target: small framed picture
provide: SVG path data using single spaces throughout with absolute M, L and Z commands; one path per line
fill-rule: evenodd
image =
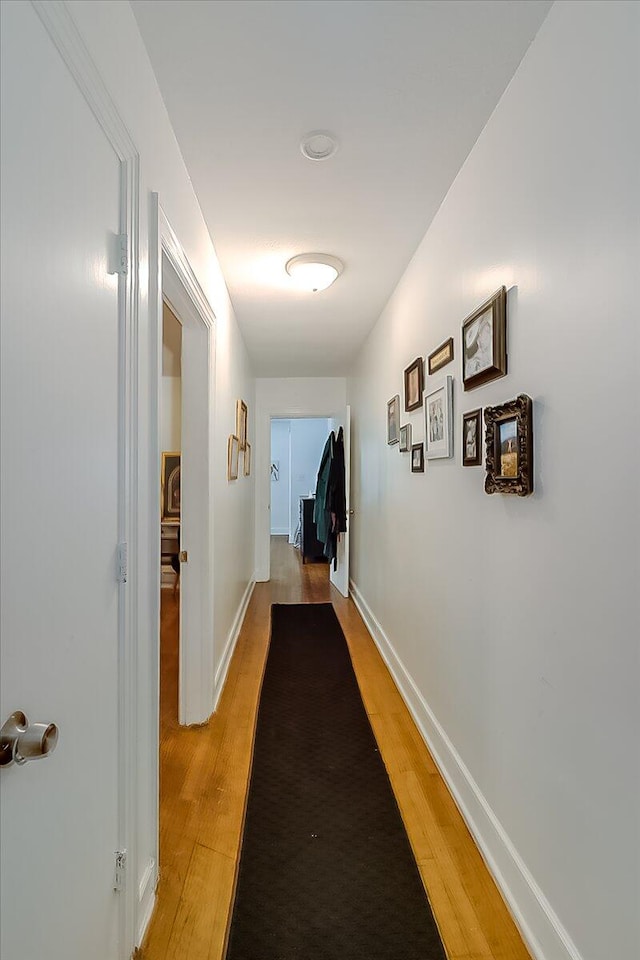
M 394 444 L 400 442 L 400 397 L 397 395 L 387 402 L 387 444 Z
M 425 394 L 425 454 L 427 459 L 448 458 L 453 455 L 453 426 L 452 417 L 453 395 L 453 381 L 451 376 L 447 376 L 444 383 Z
M 243 457 L 243 468 L 244 476 L 249 476 L 251 471 L 251 445 L 247 442 L 245 446 Z
M 529 396 L 522 394 L 516 398 L 498 406 L 488 407 L 484 410 L 486 455 L 486 467 L 485 490 L 488 494 L 499 493 L 514 494 L 520 496 L 527 496 L 533 492 L 534 479 L 533 472 L 533 441 L 532 402 Z
M 161 501 L 162 502 L 161 521 L 179 523 L 181 511 L 181 452 L 162 452 L 161 482 Z
M 469 390 L 506 375 L 507 371 L 506 330 L 506 289 L 504 285 L 462 323 L 462 358 L 464 391 Z
M 429 376 L 446 365 L 454 359 L 454 342 L 453 337 L 449 339 L 429 355 L 427 363 Z
M 419 443 L 411 446 L 411 472 L 418 473 L 424 473 L 424 443 Z
M 406 452 L 410 452 L 411 448 L 411 424 L 408 424 L 400 428 L 400 444 L 399 449 L 401 453 Z
M 247 440 L 247 425 L 248 409 L 243 400 L 237 400 L 236 405 L 236 433 L 239 443 L 239 448 L 244 451 Z
M 422 357 L 417 357 L 404 372 L 404 383 L 405 411 L 409 412 L 422 406 L 423 401 L 424 379 L 424 362 Z
M 238 474 L 239 452 L 240 446 L 238 437 L 234 435 L 230 435 L 228 439 L 228 467 L 227 476 L 229 481 L 238 479 Z
M 463 466 L 482 465 L 482 408 L 464 413 L 462 417 L 462 462 Z

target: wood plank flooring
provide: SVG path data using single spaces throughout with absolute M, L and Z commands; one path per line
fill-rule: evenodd
M 529 960 L 530 956 L 491 877 L 386 668 L 352 601 L 343 599 L 329 583 L 326 564 L 301 563 L 298 552 L 281 537 L 272 540 L 271 582 L 256 585 L 231 664 L 217 712 L 205 726 L 181 729 L 177 722 L 177 664 L 178 605 L 169 591 L 163 591 L 161 633 L 160 876 L 156 909 L 140 953 L 141 960 L 223 960 L 238 859 L 258 698 L 268 645 L 271 602 L 332 602 L 346 636 L 365 706 L 383 756 L 449 960 Z

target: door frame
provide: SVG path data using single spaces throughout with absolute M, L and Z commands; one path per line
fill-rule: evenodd
M 270 556 L 271 520 L 270 511 L 271 487 L 270 476 L 271 424 L 272 419 L 334 419 L 337 411 L 324 412 L 320 404 L 311 402 L 290 407 L 279 404 L 268 404 L 258 412 L 256 419 L 256 501 L 255 522 L 256 582 L 270 581 Z M 347 407 L 346 400 L 342 406 Z
M 182 323 L 182 393 L 185 398 L 185 380 L 202 401 L 204 420 L 198 426 L 198 448 L 206 464 L 204 483 L 197 483 L 192 487 L 191 504 L 200 516 L 207 518 L 196 533 L 200 539 L 184 546 L 199 559 L 200 588 L 197 592 L 199 603 L 188 610 L 181 604 L 181 629 L 179 663 L 179 722 L 186 725 L 206 722 L 214 708 L 214 669 L 213 646 L 214 612 L 214 562 L 213 453 L 215 381 L 215 315 L 198 281 L 186 255 L 160 203 L 158 193 L 152 193 L 150 252 L 149 260 L 151 301 L 149 307 L 154 328 L 152 368 L 154 405 L 152 431 L 155 450 L 151 461 L 157 465 L 156 488 L 159 488 L 161 452 L 160 429 L 160 390 L 162 371 L 162 305 L 165 298 Z M 158 563 L 158 585 L 160 581 L 160 513 L 158 509 L 158 529 L 152 544 Z M 155 646 L 154 679 L 159 677 L 159 611 L 160 597 L 158 588 L 157 603 L 158 638 Z M 186 565 L 181 574 L 181 590 L 185 590 L 189 569 Z M 155 679 L 154 702 L 159 712 L 159 688 Z M 200 358 L 189 368 L 184 368 L 189 356 Z M 183 459 L 183 475 L 189 471 L 189 462 Z
M 138 889 L 132 878 L 137 867 L 137 843 L 136 820 L 138 795 L 136 774 L 138 661 L 137 654 L 139 605 L 146 600 L 141 573 L 139 499 L 145 491 L 139 480 L 138 457 L 141 418 L 139 384 L 139 318 L 140 280 L 139 276 L 140 172 L 139 153 L 64 0 L 30 0 L 34 9 L 110 144 L 120 164 L 120 234 L 126 238 L 124 246 L 114 239 L 111 272 L 118 274 L 118 320 L 119 342 L 118 376 L 118 540 L 124 560 L 124 577 L 120 569 L 118 599 L 118 850 L 125 854 L 128 878 L 118 899 L 118 952 L 120 960 L 129 960 L 136 944 L 139 918 Z

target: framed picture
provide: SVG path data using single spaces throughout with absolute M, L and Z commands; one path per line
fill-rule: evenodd
M 454 359 L 454 342 L 453 337 L 449 339 L 429 355 L 427 363 L 429 375 L 433 374 Z
M 424 362 L 422 357 L 418 357 L 404 372 L 404 383 L 405 411 L 409 412 L 422 406 L 423 401 L 424 379 Z
M 515 399 L 498 406 L 488 407 L 484 410 L 486 455 L 486 467 L 485 490 L 487 494 L 502 493 L 526 496 L 532 493 L 534 484 L 533 469 L 533 440 L 532 401 L 529 396 L 522 394 Z
M 244 454 L 243 459 L 244 476 L 249 476 L 251 471 L 251 445 L 247 442 L 245 446 Z
M 387 402 L 387 444 L 393 444 L 398 443 L 400 439 L 400 397 L 397 395 Z
M 399 448 L 400 452 L 410 452 L 411 448 L 411 424 L 408 424 L 400 428 L 400 444 Z
M 229 481 L 238 479 L 238 472 L 239 454 L 240 446 L 238 437 L 234 435 L 230 435 L 228 439 L 228 467 L 227 476 Z
M 270 465 L 270 474 L 272 482 L 278 482 L 280 478 L 280 467 L 279 460 L 271 460 Z
M 424 443 L 413 444 L 411 448 L 411 472 L 418 473 L 424 473 Z
M 425 454 L 427 459 L 446 458 L 453 456 L 453 426 L 452 415 L 453 381 L 451 376 L 447 376 L 444 383 L 425 394 Z
M 462 417 L 462 462 L 463 466 L 482 465 L 482 408 L 464 413 Z
M 239 443 L 240 450 L 244 451 L 247 441 L 247 423 L 248 409 L 246 404 L 241 400 L 237 400 L 236 405 L 236 433 Z
M 161 522 L 180 522 L 181 462 L 181 452 L 162 452 L 161 481 L 161 509 Z
M 503 286 L 462 323 L 462 358 L 464 391 L 469 390 L 507 374 L 506 329 L 506 287 Z

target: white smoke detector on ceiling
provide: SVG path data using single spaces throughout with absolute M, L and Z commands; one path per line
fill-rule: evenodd
M 300 148 L 303 155 L 308 159 L 314 161 L 321 161 L 326 160 L 333 156 L 337 152 L 338 146 L 338 142 L 332 135 L 325 131 L 314 131 L 307 134 L 301 141 Z
M 338 258 L 324 254 L 303 254 L 291 258 L 286 264 L 285 269 L 294 282 L 295 286 L 299 289 L 311 292 L 317 292 L 328 288 L 343 271 L 344 265 Z

